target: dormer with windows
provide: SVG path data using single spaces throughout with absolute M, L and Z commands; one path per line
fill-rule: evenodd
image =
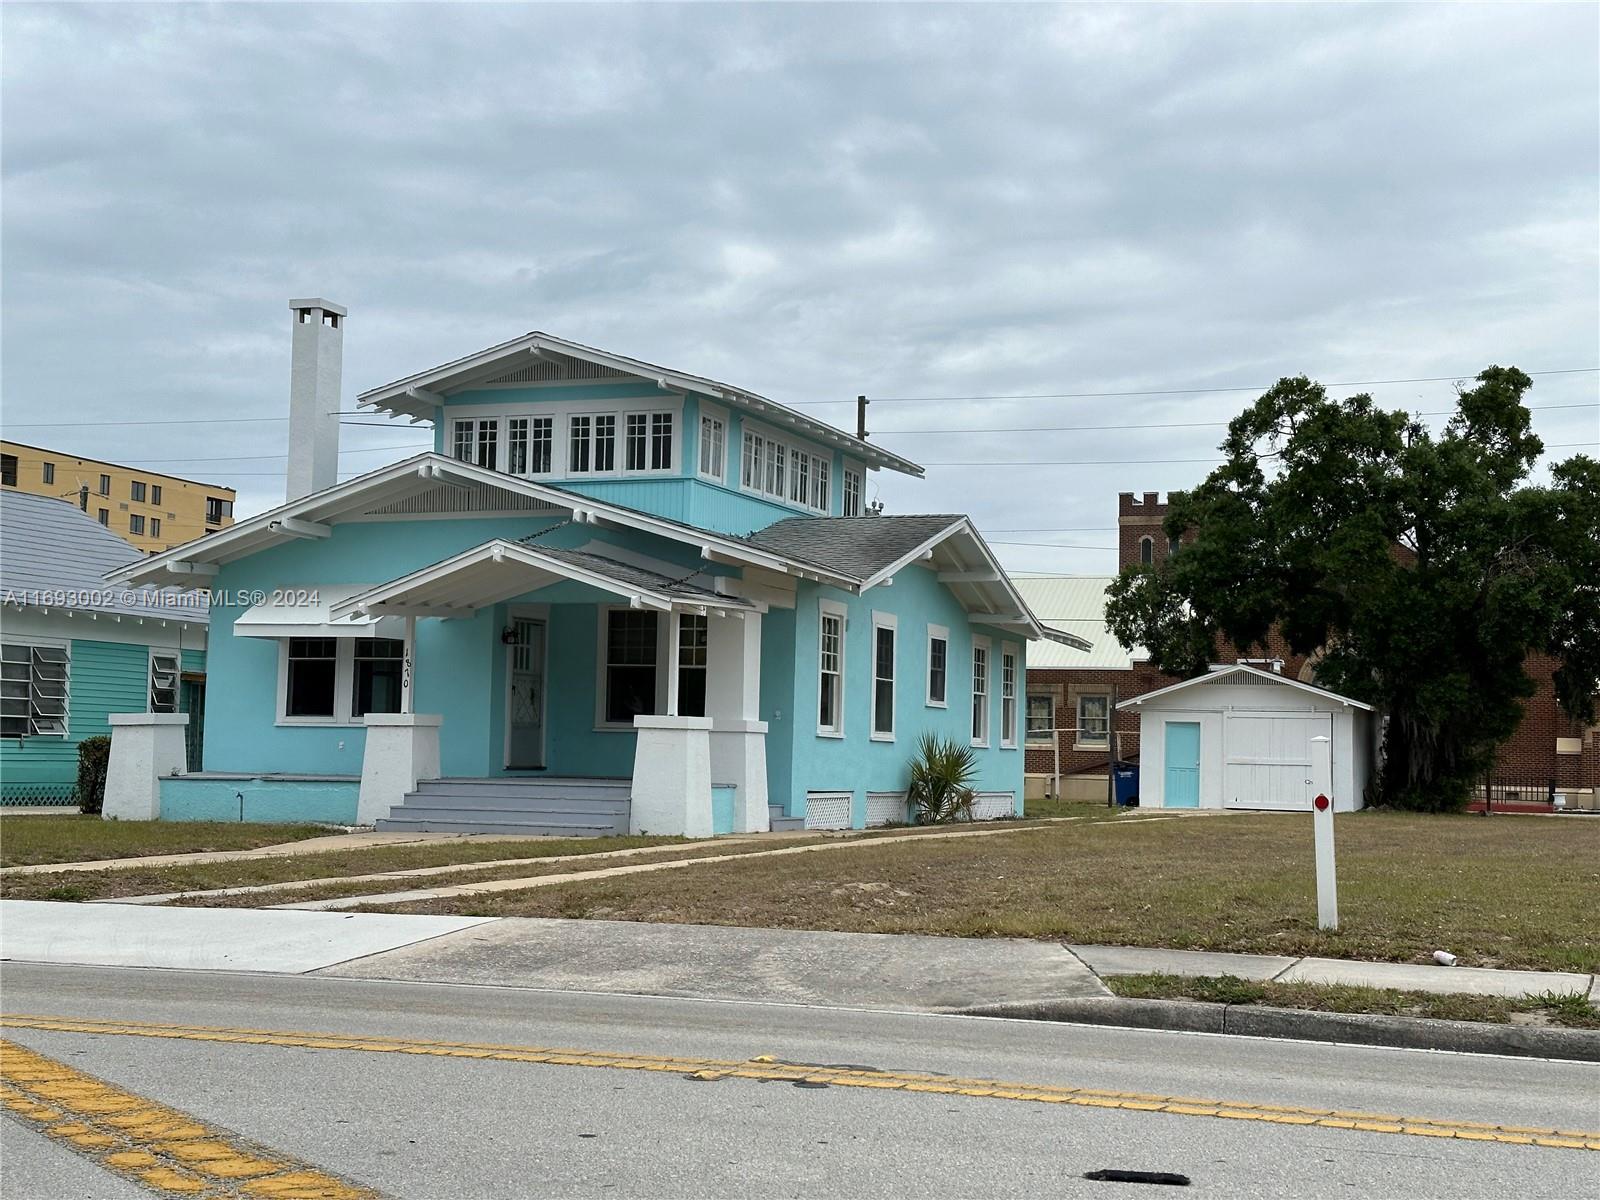
M 745 533 L 793 515 L 861 516 L 867 470 L 887 468 L 920 477 L 923 469 L 907 460 L 756 394 L 537 333 L 362 394 L 359 405 L 434 424 L 436 450 L 483 467 L 545 482 L 720 532 Z

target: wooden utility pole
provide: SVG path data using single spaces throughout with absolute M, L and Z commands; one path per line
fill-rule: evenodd
M 1108 703 L 1107 726 L 1108 770 L 1107 781 L 1107 807 L 1115 807 L 1116 799 L 1115 789 L 1117 757 L 1116 748 L 1116 733 L 1114 729 L 1114 716 L 1116 709 L 1116 689 L 1113 683 Z
M 859 440 L 865 440 L 869 437 L 866 420 L 866 412 L 869 401 L 865 395 L 857 395 L 857 436 Z

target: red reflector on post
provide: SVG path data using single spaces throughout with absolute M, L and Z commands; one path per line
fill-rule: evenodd
M 1326 811 L 1330 803 L 1329 798 L 1323 794 L 1318 794 L 1313 801 L 1315 808 L 1319 811 Z

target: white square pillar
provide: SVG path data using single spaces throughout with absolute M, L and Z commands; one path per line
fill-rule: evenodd
M 366 733 L 356 819 L 357 825 L 373 825 L 378 819 L 388 816 L 390 809 L 401 804 L 406 794 L 414 790 L 419 780 L 439 778 L 440 772 L 440 731 L 442 715 L 405 713 L 385 714 L 368 713 L 364 718 Z
M 102 817 L 109 820 L 156 820 L 160 814 L 160 778 L 185 773 L 187 761 L 185 732 L 189 719 L 188 713 L 132 713 L 108 715 L 108 722 L 112 729 L 112 742 L 107 772 Z
M 694 838 L 713 836 L 710 753 L 710 718 L 641 715 L 633 718 L 637 736 L 630 803 L 630 833 L 636 835 L 679 835 Z
M 762 832 L 770 830 L 765 739 L 769 726 L 759 720 L 762 616 L 758 611 L 713 619 L 708 627 L 707 715 L 712 719 L 711 750 L 711 776 L 714 783 L 735 785 L 734 832 Z

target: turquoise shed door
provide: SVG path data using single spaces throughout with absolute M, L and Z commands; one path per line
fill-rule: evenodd
M 1163 801 L 1164 807 L 1199 807 L 1200 724 L 1188 722 L 1167 722 L 1165 726 L 1165 767 Z

